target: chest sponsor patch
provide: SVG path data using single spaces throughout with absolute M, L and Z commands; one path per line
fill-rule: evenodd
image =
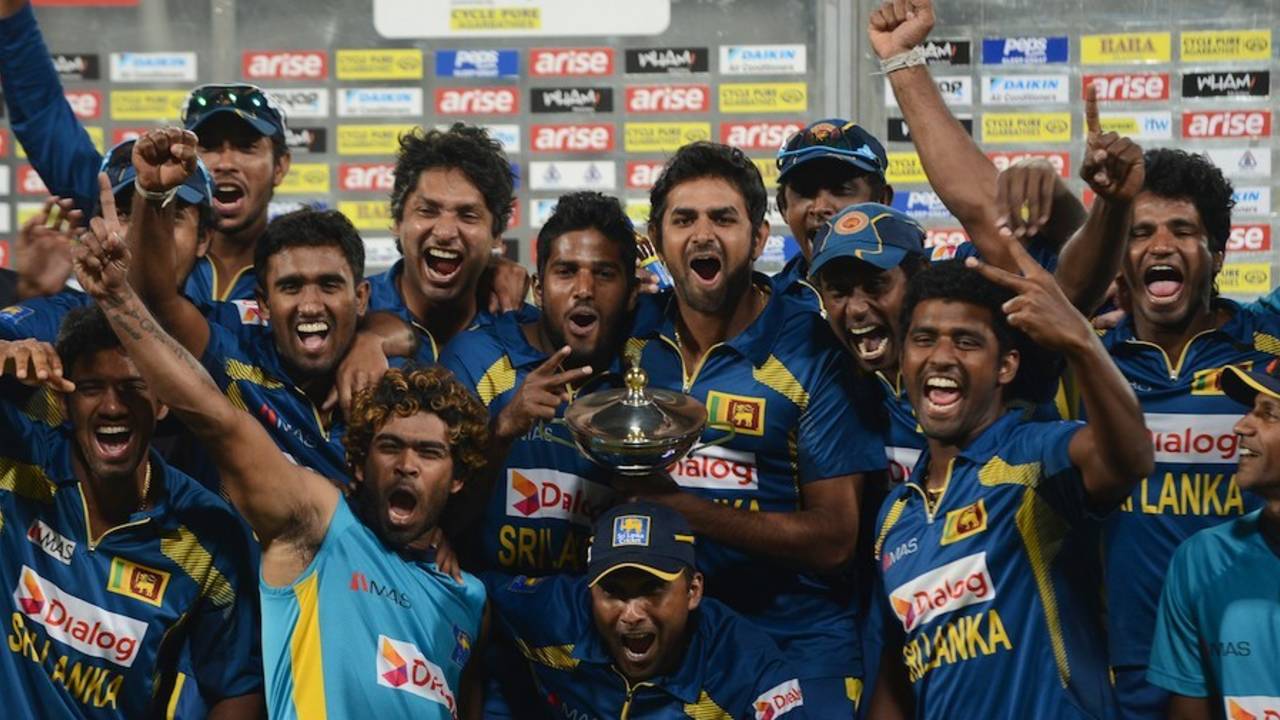
M 23 565 L 13 595 L 21 613 L 43 626 L 51 637 L 86 655 L 104 659 L 124 667 L 131 667 L 137 657 L 148 628 L 146 623 L 124 615 L 111 612 L 69 593 L 41 576 L 28 566 Z
M 947 513 L 942 537 L 940 541 L 940 545 L 948 545 L 974 536 L 986 530 L 987 526 L 987 513 L 983 499 L 979 499 L 974 503 Z
M 27 539 L 36 545 L 47 554 L 65 565 L 69 565 L 76 547 L 76 543 L 57 532 L 39 519 L 34 519 L 27 532 Z
M 803 695 L 797 679 L 790 679 L 763 693 L 753 701 L 754 714 L 755 720 L 773 720 L 782 716 L 794 709 L 804 705 Z
M 606 487 L 572 474 L 548 469 L 508 469 L 507 496 L 507 516 L 513 517 L 566 520 L 584 526 L 590 525 L 599 514 L 612 501 L 612 492 Z
M 1225 696 L 1224 701 L 1224 707 L 1228 720 L 1273 720 L 1280 717 L 1280 698 L 1264 696 L 1245 696 L 1241 697 Z
M 718 391 L 709 391 L 707 398 L 707 405 L 710 425 L 731 426 L 737 433 L 763 437 L 764 431 L 766 399 L 729 394 Z
M 907 632 L 943 615 L 972 605 L 989 602 L 996 597 L 996 588 L 988 569 L 985 551 L 951 562 L 920 575 L 890 591 L 891 606 Z
M 1238 440 L 1233 427 L 1240 416 L 1220 414 L 1160 413 L 1145 413 L 1146 426 L 1153 440 L 1156 463 L 1177 463 L 1186 464 L 1209 463 L 1232 464 L 1237 461 Z M 1206 379 L 1204 391 L 1210 387 Z M 1197 386 L 1193 383 L 1193 392 Z
M 679 486 L 717 490 L 758 490 L 759 484 L 755 453 L 728 449 L 720 446 L 696 445 L 685 458 L 668 467 L 668 471 Z
M 117 557 L 112 559 L 107 589 L 112 592 L 159 607 L 163 600 L 163 596 L 170 578 L 169 573 Z
M 412 643 L 395 640 L 380 634 L 378 638 L 377 673 L 378 685 L 404 691 L 445 706 L 453 719 L 458 717 L 455 697 L 440 667 L 431 661 Z

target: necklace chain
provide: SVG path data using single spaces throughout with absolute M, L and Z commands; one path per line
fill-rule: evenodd
M 149 459 L 147 459 L 144 480 L 144 484 L 138 508 L 139 513 L 143 512 L 147 509 L 152 477 L 152 468 Z

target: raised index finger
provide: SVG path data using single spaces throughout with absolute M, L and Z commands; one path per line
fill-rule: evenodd
M 1027 287 L 1030 281 L 1021 276 L 985 262 L 976 257 L 971 256 L 965 259 L 966 266 L 976 271 L 985 278 L 1001 286 L 1020 293 Z M 1021 244 L 1013 241 L 1010 245 L 1010 250 L 1016 261 L 1018 257 L 1018 251 L 1014 249 L 1014 245 L 1025 254 L 1025 250 L 1021 248 Z
M 1090 83 L 1085 86 L 1085 114 L 1087 130 L 1090 136 L 1098 136 L 1101 132 L 1097 96 L 1097 89 L 1094 84 Z
M 117 210 L 115 200 L 110 181 L 105 172 L 98 175 L 98 179 L 100 194 L 100 203 L 103 219 L 110 223 L 114 223 L 117 219 Z
M 567 344 L 559 349 L 530 374 L 546 375 L 550 375 L 554 374 L 563 361 L 571 354 L 571 349 Z

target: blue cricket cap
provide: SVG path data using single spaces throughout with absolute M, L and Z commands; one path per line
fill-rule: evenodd
M 829 219 L 814 238 L 810 275 L 815 277 L 824 265 L 836 258 L 849 257 L 867 262 L 883 270 L 889 270 L 900 265 L 907 256 L 913 254 L 927 258 L 924 246 L 925 231 L 917 222 L 900 211 L 878 203 L 860 203 L 848 207 Z

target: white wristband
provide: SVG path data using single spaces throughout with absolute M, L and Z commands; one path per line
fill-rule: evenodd
M 179 188 L 180 187 L 176 186 L 166 191 L 160 192 L 151 191 L 141 187 L 135 178 L 134 191 L 146 200 L 150 202 L 159 202 L 163 208 L 170 204 L 176 196 Z
M 920 46 L 916 46 L 909 50 L 892 56 L 880 61 L 881 74 L 887 75 L 898 70 L 914 66 L 922 66 L 927 64 L 927 58 L 924 49 Z

